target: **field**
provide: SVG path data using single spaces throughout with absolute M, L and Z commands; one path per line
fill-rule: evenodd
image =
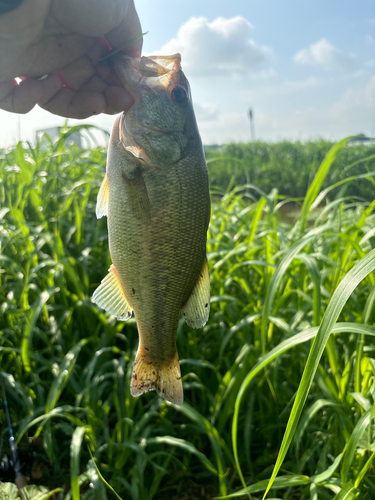
M 190 330 L 181 317 L 177 339 L 186 401 L 181 408 L 168 404 L 152 392 L 133 400 L 129 390 L 131 370 L 137 344 L 136 321 L 119 322 L 96 307 L 89 299 L 110 266 L 106 222 L 95 218 L 96 197 L 105 169 L 105 150 L 96 146 L 82 150 L 68 140 L 75 127 L 63 131 L 57 143 L 46 140 L 33 146 L 20 143 L 6 151 L 0 151 L 0 365 L 4 375 L 9 406 L 26 476 L 56 492 L 55 499 L 128 499 L 141 500 L 234 498 L 262 498 L 269 484 L 268 499 L 349 500 L 355 498 L 375 499 L 374 441 L 375 353 L 375 224 L 374 205 L 375 147 L 348 145 L 346 140 L 334 145 L 325 142 L 233 145 L 206 152 L 212 191 L 212 217 L 207 241 L 211 280 L 211 315 L 203 330 Z M 9 454 L 7 421 L 0 406 L 0 455 Z M 297 218 L 285 217 L 285 208 L 292 206 Z M 13 480 L 0 470 L 0 481 Z M 81 133 L 90 134 L 90 127 L 80 126 Z

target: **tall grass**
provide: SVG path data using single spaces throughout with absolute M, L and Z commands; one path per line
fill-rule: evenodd
M 27 437 L 43 435 L 44 450 L 50 462 L 49 487 L 63 487 L 60 498 L 108 499 L 117 497 L 135 499 L 202 498 L 202 488 L 212 497 L 262 497 L 268 486 L 272 489 L 266 498 L 309 499 L 373 498 L 375 494 L 374 468 L 374 343 L 375 258 L 374 203 L 350 194 L 344 186 L 361 185 L 353 168 L 335 191 L 324 185 L 332 168 L 344 170 L 345 140 L 330 150 L 306 194 L 300 217 L 292 224 L 279 214 L 288 201 L 274 189 L 267 192 L 252 184 L 224 190 L 212 188 L 213 209 L 208 241 L 212 296 L 210 320 L 203 330 L 190 330 L 181 317 L 177 338 L 186 401 L 181 408 L 165 403 L 152 392 L 134 400 L 130 394 L 130 379 L 138 332 L 133 319 L 124 324 L 101 312 L 89 298 L 109 267 L 106 220 L 95 220 L 96 195 L 105 169 L 105 152 L 99 148 L 85 150 L 69 144 L 69 134 L 77 128 L 64 130 L 59 140 L 29 145 L 20 143 L 0 155 L 0 234 L 1 242 L 0 305 L 0 363 L 6 379 L 8 398 L 21 449 L 27 446 Z M 2 414 L 0 452 L 6 451 L 6 425 Z M 365 177 L 370 186 L 375 174 L 369 171 Z M 212 175 L 215 163 L 208 164 Z
M 231 143 L 217 149 L 207 149 L 206 155 L 210 171 L 211 186 L 217 186 L 225 190 L 228 185 L 236 186 L 251 183 L 268 193 L 275 187 L 279 189 L 279 194 L 292 198 L 303 198 L 306 193 L 327 153 L 335 143 L 323 140 L 317 140 L 303 143 L 285 141 L 274 143 L 267 143 L 259 140 L 254 144 L 243 144 Z M 337 160 L 328 171 L 321 188 L 326 188 L 354 174 L 358 175 L 367 173 L 375 170 L 375 143 L 368 141 L 367 146 L 360 145 L 354 140 L 345 148 L 341 148 L 337 154 Z M 374 189 L 374 181 L 364 177 L 361 181 L 349 184 L 346 188 L 346 195 L 359 197 L 372 202 Z

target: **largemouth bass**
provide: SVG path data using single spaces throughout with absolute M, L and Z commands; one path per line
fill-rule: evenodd
M 210 216 L 210 201 L 207 169 L 203 149 L 194 114 L 189 84 L 181 69 L 180 56 L 131 58 L 120 55 L 115 64 L 115 70 L 122 83 L 133 94 L 134 104 L 131 109 L 117 118 L 110 139 L 105 177 L 99 191 L 96 211 L 98 219 L 105 215 L 108 219 L 109 249 L 113 265 L 93 295 L 93 301 L 120 320 L 127 320 L 134 311 L 139 333 L 139 344 L 132 373 L 131 394 L 136 396 L 155 389 L 160 396 L 180 406 L 184 399 L 176 341 L 177 328 L 182 309 L 188 326 L 200 329 L 208 320 L 210 304 L 210 288 L 206 254 L 206 237 Z

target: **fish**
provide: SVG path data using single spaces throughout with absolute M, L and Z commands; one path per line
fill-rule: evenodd
M 131 108 L 117 117 L 110 137 L 105 176 L 98 193 L 96 211 L 97 219 L 107 215 L 109 247 L 112 264 L 107 275 L 95 291 L 91 300 L 119 320 L 128 320 L 134 312 L 138 330 L 139 342 L 131 379 L 131 394 L 135 397 L 154 389 L 160 397 L 177 405 L 183 404 L 183 390 L 179 360 L 176 344 L 177 330 L 182 311 L 188 326 L 192 328 L 202 328 L 208 320 L 210 308 L 210 284 L 206 250 L 207 234 L 210 218 L 210 200 L 208 174 L 203 148 L 195 117 L 189 83 L 181 68 L 181 55 L 176 54 L 169 56 L 153 56 L 134 58 L 124 55 L 116 58 L 114 69 L 122 84 L 132 95 L 134 102 Z

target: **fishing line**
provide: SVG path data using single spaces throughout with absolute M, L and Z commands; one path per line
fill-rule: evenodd
M 7 420 L 10 438 L 8 440 L 12 455 L 13 467 L 15 475 L 15 483 L 19 489 L 27 485 L 26 479 L 22 473 L 21 468 L 21 464 L 19 458 L 18 450 L 11 422 L 8 403 L 6 396 L 5 385 L 5 379 L 2 371 L 0 371 L 0 377 L 2 389 L 3 404 Z

